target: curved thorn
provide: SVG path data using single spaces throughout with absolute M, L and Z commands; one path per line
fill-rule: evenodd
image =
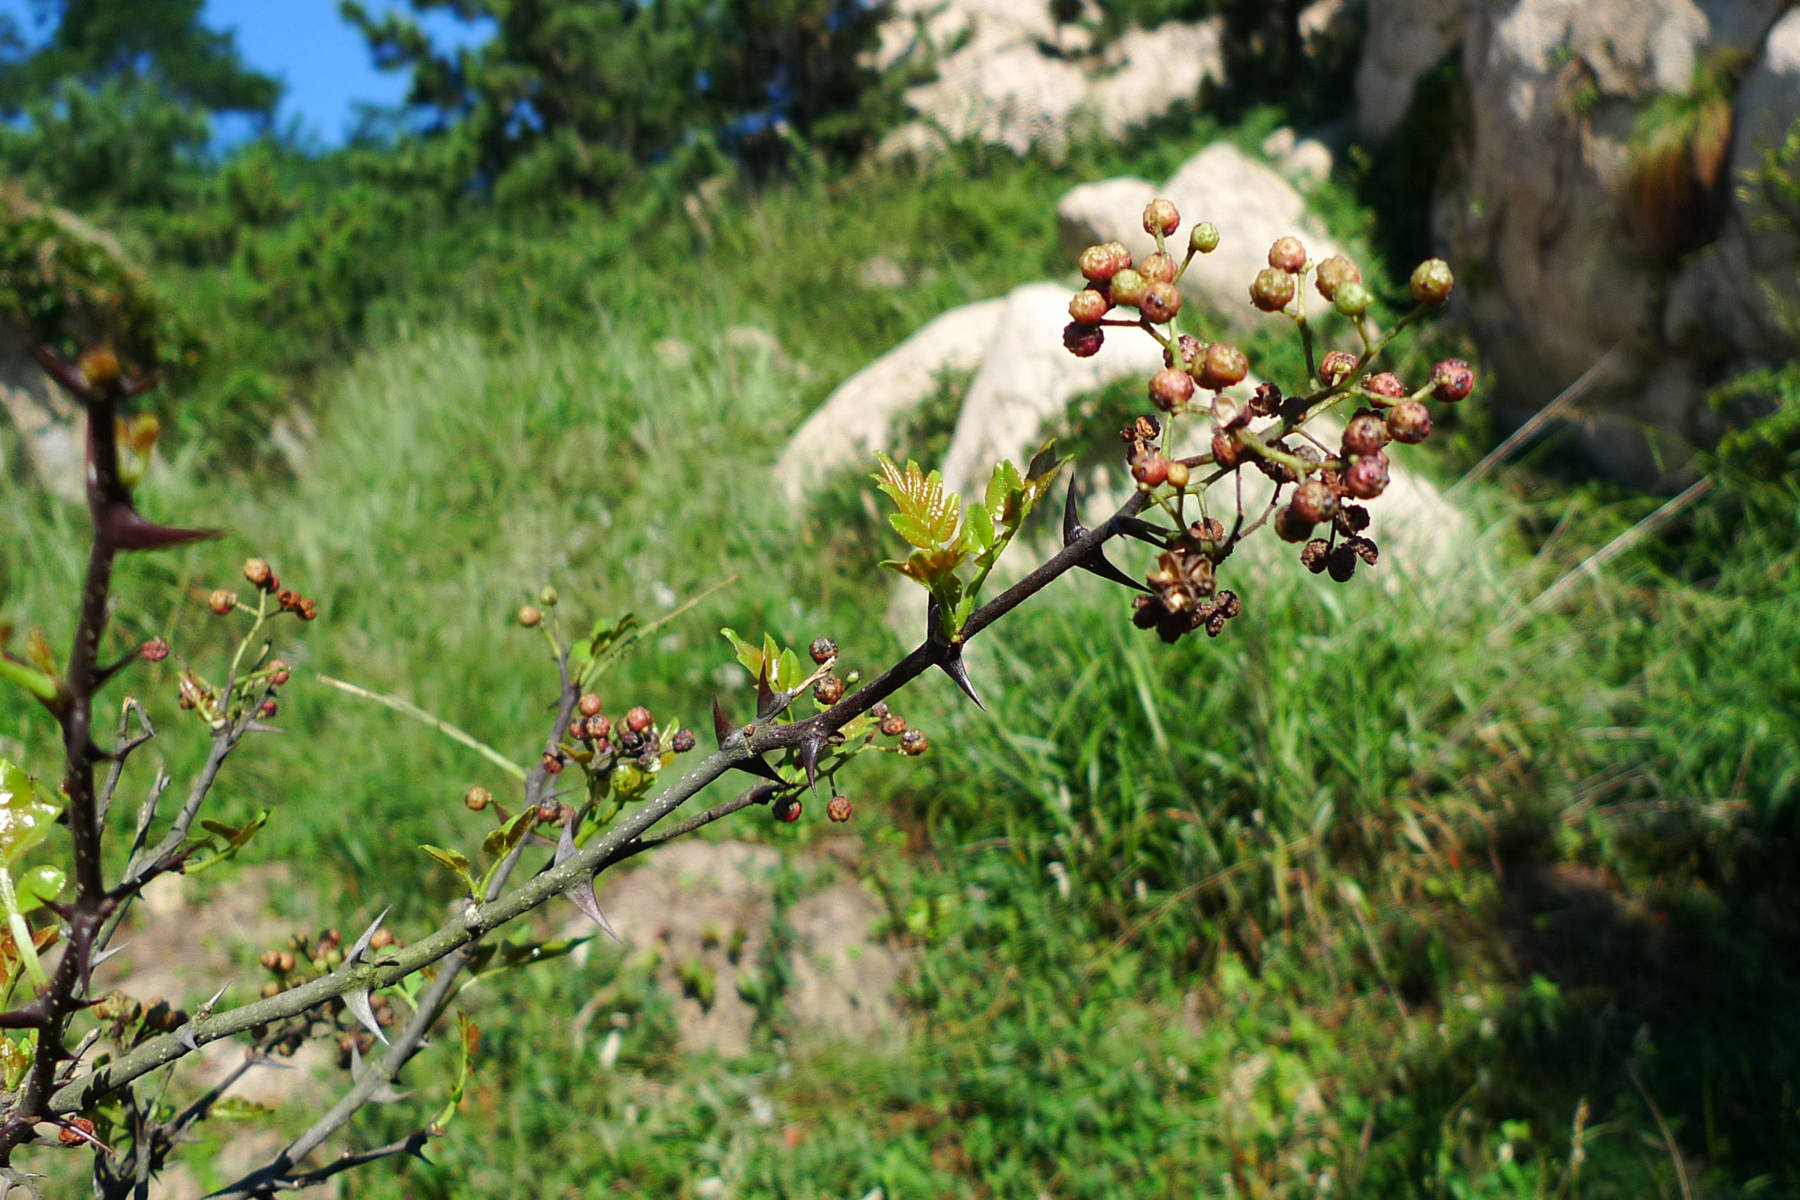
M 712 710 L 716 742 L 721 748 L 734 733 L 734 728 L 726 716 L 716 695 L 714 695 L 712 703 Z
M 343 962 L 346 966 L 355 963 L 367 949 L 376 931 L 380 926 L 391 908 L 390 906 L 382 910 L 356 940 L 350 949 L 345 955 Z
M 765 720 L 774 715 L 780 708 L 781 698 L 772 689 L 769 678 L 769 665 L 766 658 L 760 666 L 757 683 L 757 721 Z
M 1139 581 L 1130 577 L 1108 560 L 1102 551 L 1097 551 L 1078 564 L 1083 569 L 1099 577 L 1137 591 L 1148 593 L 1152 590 Z
M 344 998 L 347 1008 L 362 1026 L 384 1044 L 388 1044 L 388 1040 L 375 1017 L 371 1006 L 369 988 L 360 988 L 345 994 Z
M 986 712 L 986 707 L 973 687 L 962 652 L 962 647 L 958 644 L 947 658 L 939 662 L 939 667 L 978 708 Z
M 592 878 L 578 880 L 564 894 L 577 908 L 617 942 L 622 944 L 622 940 L 598 904 L 594 891 Z
M 1067 546 L 1080 539 L 1087 531 L 1081 524 L 1078 516 L 1076 490 L 1077 478 L 1075 471 L 1071 471 L 1065 502 L 1062 526 L 1063 545 Z
M 806 773 L 809 787 L 816 795 L 817 789 L 817 766 L 820 755 L 826 743 L 825 735 L 815 734 L 803 738 L 799 747 L 799 759 Z
M 761 755 L 754 755 L 731 764 L 737 769 L 778 784 L 787 783 L 776 770 Z

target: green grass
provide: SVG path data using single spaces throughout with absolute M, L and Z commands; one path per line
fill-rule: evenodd
M 932 679 L 895 705 L 934 742 L 922 761 L 851 768 L 864 875 L 889 900 L 892 934 L 916 954 L 907 1036 L 876 1047 L 794 1041 L 770 1018 L 747 1060 L 721 1063 L 670 1051 L 671 1010 L 637 959 L 609 950 L 521 975 L 470 998 L 485 1035 L 474 1092 L 430 1167 L 374 1168 L 352 1184 L 357 1196 L 685 1195 L 716 1174 L 735 1196 L 1318 1195 L 1466 1197 L 1676 1195 L 1666 1122 L 1697 1196 L 1796 1190 L 1794 846 L 1800 785 L 1800 564 L 1793 506 L 1733 484 L 1662 540 L 1617 560 L 1565 604 L 1494 638 L 1500 620 L 1648 507 L 1521 478 L 1461 496 L 1475 532 L 1456 570 L 1425 579 L 1384 564 L 1340 588 L 1271 552 L 1231 563 L 1247 612 L 1224 637 L 1166 647 L 1128 626 L 1125 597 L 1084 576 L 1038 598 L 971 651 L 987 715 Z M 316 378 L 314 467 L 301 478 L 221 457 L 182 427 L 172 468 L 143 497 L 151 513 L 229 527 L 229 540 L 130 561 L 120 578 L 119 646 L 160 631 L 195 665 L 215 661 L 225 626 L 202 603 L 253 552 L 322 605 L 319 623 L 280 634 L 299 670 L 280 716 L 288 734 L 252 741 L 228 767 L 221 814 L 276 810 L 248 857 L 320 865 L 284 904 L 295 916 L 344 924 L 393 900 L 402 936 L 416 936 L 454 891 L 416 844 L 475 845 L 483 827 L 458 801 L 469 783 L 501 784 L 480 759 L 412 723 L 313 683 L 319 672 L 405 695 L 523 762 L 536 753 L 551 677 L 541 641 L 511 624 L 515 606 L 551 581 L 572 625 L 633 610 L 647 618 L 738 573 L 742 577 L 663 632 L 604 687 L 614 710 L 638 701 L 699 726 L 728 655 L 720 624 L 800 643 L 828 632 L 866 669 L 899 648 L 876 618 L 889 597 L 857 498 L 839 487 L 809 514 L 775 504 L 766 472 L 784 438 L 831 384 L 937 311 L 1058 269 L 1049 206 L 1068 179 L 1046 165 L 970 160 L 963 177 L 780 193 L 723 216 L 709 247 L 669 230 L 634 247 L 596 226 L 551 243 L 498 236 L 469 250 L 469 284 Z M 60 647 L 82 558 L 77 515 L 0 480 L 0 622 L 44 625 Z M 135 677 L 162 732 L 155 748 L 179 779 L 199 761 L 204 732 L 173 706 L 174 661 Z M 819 374 L 809 383 L 713 348 L 736 321 L 764 323 Z M 443 1094 L 449 1056 L 432 1054 L 413 1072 L 414 1101 L 358 1118 L 359 1145 L 402 1131 Z M 52 771 L 51 723 L 11 694 L 0 698 L 0 749 Z M 596 996 L 627 1021 L 612 1070 L 572 1020 Z M 722 831 L 803 850 L 832 834 L 818 821 L 779 830 L 750 812 Z M 876 252 L 903 258 L 915 281 L 899 292 L 862 292 L 855 267 Z M 654 343 L 677 334 L 700 349 L 691 368 L 664 367 Z M 1468 444 L 1426 455 L 1425 470 L 1452 476 Z M 799 875 L 777 890 L 781 906 L 812 885 Z M 1095 398 L 1096 422 L 1128 397 Z

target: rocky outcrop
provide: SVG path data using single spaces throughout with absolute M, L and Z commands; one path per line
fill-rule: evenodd
M 84 498 L 82 435 L 79 410 L 30 355 L 24 334 L 9 326 L 0 326 L 0 409 L 11 422 L 21 449 L 21 463 L 43 488 L 60 498 L 76 504 Z
M 1390 131 L 1408 106 L 1417 78 L 1460 42 L 1459 142 L 1437 185 L 1436 224 L 1439 242 L 1466 282 L 1459 302 L 1487 359 L 1498 366 L 1494 399 L 1505 416 L 1523 420 L 1597 363 L 1605 364 L 1580 403 L 1581 437 L 1600 468 L 1627 481 L 1656 484 L 1717 432 L 1704 397 L 1710 386 L 1748 365 L 1786 357 L 1796 350 L 1793 325 L 1782 313 L 1772 276 L 1791 291 L 1794 249 L 1736 194 L 1742 173 L 1800 117 L 1800 19 L 1774 0 L 1369 0 L 1369 37 L 1357 82 L 1358 124 L 1366 134 Z M 1644 113 L 1664 99 L 1658 127 L 1646 127 Z M 1735 61 L 1754 63 L 1734 92 Z
M 876 65 L 893 65 L 908 56 L 936 56 L 936 78 L 907 91 L 906 101 L 919 119 L 892 132 L 877 152 L 884 157 L 928 157 L 945 140 L 971 139 L 1025 153 L 1035 149 L 1057 154 L 1077 130 L 1115 138 L 1196 97 L 1204 81 L 1223 78 L 1222 24 L 1216 19 L 1195 23 L 1169 22 L 1153 30 L 1131 30 L 1099 50 L 1082 24 L 1055 22 L 1047 0 L 901 0 L 875 57 Z

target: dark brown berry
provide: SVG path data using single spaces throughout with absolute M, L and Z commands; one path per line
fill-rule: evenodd
M 598 742 L 608 738 L 612 730 L 612 721 L 603 714 L 596 714 L 583 720 L 583 735 L 587 740 Z
M 791 796 L 782 796 L 772 802 L 771 809 L 772 814 L 776 820 L 785 823 L 793 823 L 800 818 L 802 810 L 802 803 L 798 798 Z
M 1327 558 L 1327 571 L 1333 580 L 1340 583 L 1347 582 L 1353 575 L 1358 561 L 1357 556 L 1347 545 L 1339 545 Z
M 842 697 L 846 690 L 844 680 L 835 676 L 829 675 L 820 679 L 814 686 L 813 693 L 816 700 L 821 704 L 830 705 L 836 704 Z
M 1306 543 L 1301 552 L 1300 560 L 1305 567 L 1314 574 L 1320 573 L 1325 569 L 1327 557 L 1330 551 L 1330 544 L 1323 538 L 1314 538 Z
M 899 715 L 891 712 L 881 718 L 879 728 L 882 734 L 888 736 L 899 736 L 905 733 L 908 728 L 907 722 Z
M 1339 533 L 1347 537 L 1354 535 L 1368 528 L 1370 521 L 1369 510 L 1359 505 L 1347 504 L 1340 507 L 1338 514 L 1334 519 L 1334 526 Z
M 1278 537 L 1287 542 L 1294 543 L 1302 542 L 1310 537 L 1313 529 L 1313 522 L 1306 520 L 1291 504 L 1275 512 L 1272 523 Z
M 258 706 L 257 713 L 260 718 L 265 719 L 272 718 L 277 715 L 279 708 L 278 700 L 271 697 L 266 699 Z
M 821 665 L 836 658 L 839 652 L 839 648 L 836 642 L 828 637 L 820 637 L 810 642 L 809 653 L 814 662 Z
M 916 756 L 922 754 L 928 749 L 929 743 L 927 737 L 922 731 L 915 729 L 909 729 L 901 736 L 901 751 L 909 756 Z
M 1249 366 L 1247 356 L 1235 345 L 1220 342 L 1207 346 L 1202 362 L 1201 385 L 1211 390 L 1221 390 L 1241 382 L 1248 374 Z
M 1066 349 L 1078 358 L 1088 358 L 1098 353 L 1104 344 L 1104 330 L 1098 326 L 1087 325 L 1072 321 L 1064 327 L 1063 342 Z
M 685 753 L 694 749 L 696 744 L 696 738 L 692 730 L 682 729 L 675 734 L 671 741 L 671 749 L 677 753 Z
M 878 721 L 883 720 L 890 714 L 890 706 L 884 701 L 877 701 L 870 709 L 870 715 Z
M 564 763 L 559 753 L 547 750 L 541 757 L 540 764 L 543 771 L 549 775 L 556 775 L 561 773 L 564 768 Z
M 1233 434 L 1216 428 L 1211 437 L 1211 452 L 1215 463 L 1224 468 L 1229 469 L 1237 466 L 1244 460 L 1245 452 L 1241 444 Z

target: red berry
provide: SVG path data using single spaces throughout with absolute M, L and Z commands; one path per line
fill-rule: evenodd
M 1165 236 L 1173 234 L 1179 226 L 1180 220 L 1179 212 L 1173 202 L 1165 198 L 1158 198 L 1152 200 L 1146 207 L 1143 216 L 1143 227 L 1146 233 Z
M 1099 291 L 1089 288 L 1076 293 L 1069 303 L 1068 310 L 1070 317 L 1077 323 L 1088 325 L 1098 324 L 1110 309 L 1111 303 L 1107 296 Z
M 1345 484 L 1351 495 L 1364 500 L 1376 498 L 1385 490 L 1389 482 L 1389 465 L 1385 452 L 1359 458 L 1345 471 Z
M 1384 421 L 1376 413 L 1364 411 L 1356 414 L 1346 425 L 1342 440 L 1344 453 L 1353 456 L 1367 456 L 1379 453 L 1389 440 L 1389 431 Z
M 1079 358 L 1089 358 L 1098 353 L 1104 343 L 1104 330 L 1098 326 L 1084 324 L 1077 322 L 1070 322 L 1063 330 L 1063 342 L 1066 349 Z
M 646 707 L 636 706 L 627 711 L 625 718 L 625 725 L 632 733 L 644 733 L 653 723 L 653 715 Z
M 1174 319 L 1180 310 L 1182 301 L 1180 292 L 1173 283 L 1160 281 L 1149 284 L 1138 306 L 1144 318 L 1155 324 L 1162 324 Z
M 612 730 L 612 724 L 609 718 L 600 714 L 596 714 L 585 719 L 583 723 L 583 734 L 589 740 L 597 742 L 608 738 Z
M 1475 375 L 1467 362 L 1453 359 L 1439 362 L 1434 368 L 1432 378 L 1433 386 L 1433 398 L 1446 403 L 1454 403 L 1466 398 L 1472 392 L 1475 382 Z
M 1294 236 L 1283 236 L 1273 243 L 1268 254 L 1268 262 L 1270 267 L 1289 274 L 1296 274 L 1303 270 L 1307 257 L 1305 246 Z
M 1335 386 L 1347 378 L 1357 365 L 1357 356 L 1349 351 L 1341 350 L 1332 350 L 1325 354 L 1319 364 L 1319 373 L 1321 380 L 1329 386 Z
M 1372 395 L 1390 399 L 1399 399 L 1408 395 L 1409 390 L 1403 382 L 1391 372 L 1381 372 L 1367 377 L 1363 382 L 1363 389 Z
M 160 636 L 156 636 L 141 644 L 138 652 L 141 659 L 147 662 L 158 662 L 167 658 L 172 650 L 166 639 Z
M 1249 367 L 1247 356 L 1237 347 L 1228 343 L 1215 343 L 1207 347 L 1202 364 L 1201 384 L 1210 390 L 1221 390 L 1240 382 L 1247 376 Z
M 1280 312 L 1293 300 L 1296 291 L 1294 275 L 1284 270 L 1272 267 L 1261 270 L 1251 285 L 1249 295 L 1254 306 L 1264 312 Z
M 1389 431 L 1395 441 L 1407 444 L 1415 444 L 1425 441 L 1433 429 L 1429 410 L 1423 402 L 1409 399 L 1401 402 L 1388 411 L 1386 422 Z
M 600 713 L 603 707 L 601 699 L 597 694 L 587 693 L 580 696 L 577 706 L 578 710 L 583 717 L 591 717 Z
M 1078 258 L 1078 267 L 1085 278 L 1094 282 L 1105 282 L 1130 265 L 1130 255 L 1128 249 L 1120 242 L 1111 242 L 1088 246 Z
M 1178 272 L 1178 265 L 1172 257 L 1162 252 L 1154 252 L 1139 263 L 1137 269 L 1144 277 L 1152 282 L 1173 282 Z
M 801 817 L 802 805 L 798 798 L 790 796 L 783 796 L 773 802 L 771 808 L 772 814 L 776 820 L 785 823 L 793 823 Z
M 821 637 L 814 640 L 809 647 L 809 655 L 815 663 L 821 665 L 836 658 L 840 649 L 833 639 L 826 637 Z
M 1149 396 L 1153 403 L 1164 412 L 1176 412 L 1182 409 L 1195 392 L 1194 380 L 1184 369 L 1166 368 L 1154 374 L 1149 383 Z
M 1291 507 L 1296 517 L 1310 525 L 1325 521 L 1334 515 L 1337 508 L 1337 497 L 1318 479 L 1308 479 L 1297 487 L 1291 502 Z
M 846 796 L 836 795 L 828 802 L 827 813 L 830 820 L 837 823 L 847 822 L 851 818 L 852 809 L 851 802 Z
M 1151 450 L 1133 457 L 1130 464 L 1130 471 L 1135 480 L 1145 488 L 1156 488 L 1167 481 L 1170 462 L 1160 451 Z M 888 732 L 884 723 L 883 732 Z
M 908 727 L 904 718 L 891 712 L 881 718 L 879 728 L 881 733 L 888 736 L 899 736 L 905 733 Z

